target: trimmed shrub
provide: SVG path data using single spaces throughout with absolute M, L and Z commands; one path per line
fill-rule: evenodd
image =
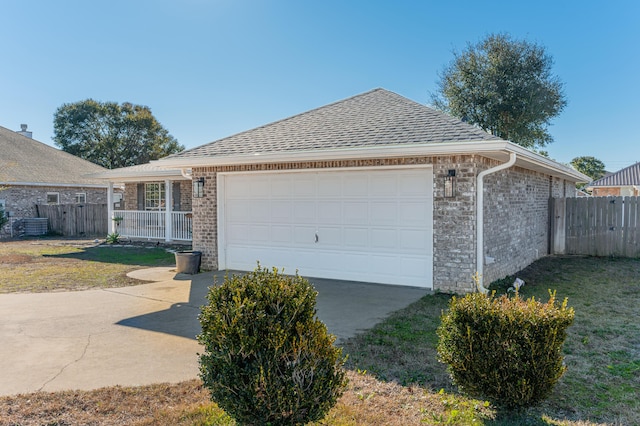
M 315 306 L 317 293 L 307 280 L 297 275 L 287 276 L 280 274 L 276 268 L 271 271 L 259 265 L 252 273 L 242 276 L 226 277 L 222 286 L 211 288 L 208 295 L 209 304 L 203 307 L 199 318 L 202 326 L 202 332 L 197 338 L 206 350 L 200 357 L 200 376 L 215 402 L 240 424 L 298 425 L 322 419 L 343 393 L 346 383 L 342 350 L 333 346 L 335 337 L 327 333 L 326 326 L 317 319 Z
M 555 293 L 551 293 L 548 303 L 541 303 L 533 298 L 522 300 L 517 293 L 514 297 L 474 294 L 469 294 L 461 298 L 452 297 L 449 310 L 442 315 L 441 324 L 438 329 L 439 343 L 437 348 L 440 361 L 447 364 L 453 381 L 466 394 L 488 400 L 501 408 L 522 408 L 532 406 L 544 400 L 566 370 L 563 362 L 562 349 L 568 327 L 572 324 L 574 317 L 573 308 L 568 308 L 566 298 L 561 305 L 556 304 Z

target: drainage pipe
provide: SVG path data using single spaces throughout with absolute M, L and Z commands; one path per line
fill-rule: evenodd
M 187 172 L 187 169 L 182 168 L 181 171 L 181 175 L 186 178 L 190 180 L 192 180 L 192 172 Z
M 488 289 L 484 287 L 483 283 L 484 261 L 484 183 L 484 176 L 509 168 L 515 164 L 517 157 L 515 152 L 510 152 L 510 158 L 507 162 L 483 171 L 478 174 L 477 179 L 476 210 L 476 242 L 477 246 L 476 251 L 476 272 L 478 276 L 477 286 L 479 291 L 485 294 L 488 294 Z

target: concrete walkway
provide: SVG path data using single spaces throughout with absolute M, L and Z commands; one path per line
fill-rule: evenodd
M 198 352 L 202 350 L 194 337 L 201 331 L 197 317 L 206 300 L 207 289 L 216 279 L 222 283 L 224 272 L 211 272 L 194 275 L 176 274 L 169 268 L 153 268 L 130 273 L 132 277 L 154 282 L 131 287 L 68 292 L 0 295 L 0 395 L 70 389 L 86 390 L 115 385 L 132 386 L 163 382 L 175 382 L 196 378 L 198 374 Z M 339 340 L 348 338 L 372 326 L 390 313 L 408 305 L 429 292 L 421 289 L 319 279 L 310 279 L 319 293 L 317 301 L 318 316 Z

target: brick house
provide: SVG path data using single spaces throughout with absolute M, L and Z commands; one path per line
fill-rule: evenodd
M 592 196 L 640 196 L 640 162 L 622 169 L 617 172 L 608 174 L 601 178 L 592 182 L 587 186 L 587 190 L 590 191 Z
M 472 276 L 477 271 L 485 284 L 516 272 L 549 252 L 549 197 L 575 197 L 575 183 L 586 179 L 581 173 L 430 108 L 383 89 L 377 89 L 179 153 L 151 163 L 157 166 L 184 170 L 194 181 L 193 216 L 193 248 L 203 252 L 203 267 L 210 269 L 253 270 L 258 260 L 264 266 L 276 266 L 308 276 L 414 286 L 459 293 L 474 291 Z
M 105 171 L 102 167 L 52 147 L 33 139 L 31 132 L 27 131 L 26 125 L 22 125 L 22 131 L 16 132 L 0 126 L 0 207 L 11 219 L 11 224 L 18 226 L 23 219 L 37 217 L 36 204 L 103 204 L 107 202 L 107 185 L 98 179 L 88 178 L 87 174 Z M 0 235 L 10 235 L 7 224 L 4 229 L 0 231 Z

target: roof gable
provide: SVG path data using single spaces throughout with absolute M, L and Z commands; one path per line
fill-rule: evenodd
M 242 155 L 352 148 L 390 146 L 469 141 L 500 141 L 501 139 L 489 134 L 484 131 L 445 114 L 384 89 L 376 89 L 371 91 L 278 121 L 166 157 L 166 159 L 181 158 Z
M 640 186 L 640 162 L 639 162 L 615 172 L 590 183 L 588 187 L 607 187 L 630 186 Z
M 93 178 L 88 178 L 84 175 L 105 171 L 106 169 L 93 163 L 52 147 L 33 139 L 26 137 L 6 128 L 0 126 L 0 182 L 5 184 L 18 183 L 50 184 L 57 185 L 105 185 L 103 181 Z

